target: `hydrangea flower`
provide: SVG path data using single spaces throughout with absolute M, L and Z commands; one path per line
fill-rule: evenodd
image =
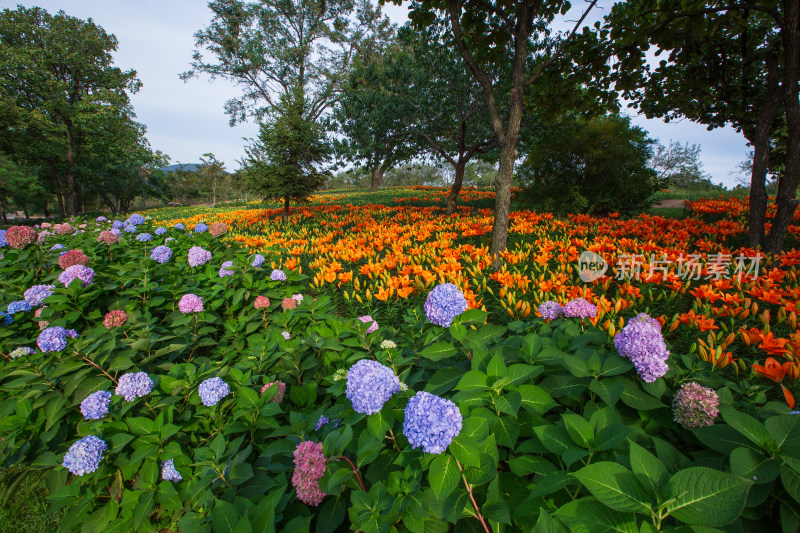
M 194 229 L 195 233 L 202 233 L 208 230 L 210 228 L 206 224 L 201 222 L 196 225 Z
M 542 318 L 550 320 L 557 318 L 560 316 L 564 315 L 564 309 L 558 302 L 552 301 L 546 301 L 541 303 L 538 307 L 538 311 Z
M 299 444 L 294 452 L 294 458 L 295 470 L 292 477 L 292 482 L 297 492 L 298 499 L 307 505 L 318 506 L 322 501 L 325 495 L 321 492 L 318 481 L 324 475 L 326 468 L 326 460 L 321 444 L 310 441 L 304 441 Z
M 221 266 L 221 267 L 218 273 L 219 273 L 219 277 L 223 278 L 225 277 L 234 275 L 236 273 L 232 270 L 227 270 L 227 268 L 229 268 L 233 266 L 233 261 L 225 261 Z
M 185 294 L 180 300 L 178 306 L 180 311 L 185 314 L 190 313 L 199 312 L 203 311 L 203 302 L 202 298 L 196 295 L 192 294 Z
M 365 334 L 370 334 L 377 330 L 379 326 L 376 320 L 375 322 L 370 315 L 366 315 L 357 318 L 364 324 L 370 324 Z
M 34 285 L 25 291 L 23 295 L 25 300 L 29 302 L 34 307 L 38 307 L 43 304 L 44 300 L 48 297 L 52 295 L 56 285 Z
M 405 409 L 405 418 L 403 426 L 403 433 L 409 441 L 413 448 L 422 447 L 424 452 L 434 454 L 439 454 L 445 450 L 462 429 L 462 416 L 456 405 L 449 400 L 420 390 L 409 401 Z
M 10 315 L 16 314 L 18 312 L 26 312 L 30 311 L 34 308 L 31 303 L 25 300 L 21 300 L 19 301 L 15 301 L 8 304 L 6 312 Z
M 426 316 L 431 323 L 437 325 L 444 327 L 449 327 L 454 319 L 468 308 L 468 303 L 462 292 L 456 285 L 449 283 L 443 283 L 434 288 L 428 295 L 424 307 Z
M 97 391 L 86 397 L 81 403 L 80 410 L 86 420 L 97 420 L 103 418 L 109 411 L 109 407 L 112 400 L 112 393 L 105 391 Z
M 297 302 L 292 298 L 284 298 L 282 301 L 281 306 L 284 311 L 290 310 L 296 308 L 297 304 Z
M 397 347 L 396 343 L 392 341 L 387 339 L 388 340 L 383 340 L 380 345 L 380 348 L 385 350 L 386 349 L 392 349 Z
M 280 404 L 284 398 L 286 387 L 286 383 L 279 381 L 275 381 L 265 384 L 261 391 L 262 395 L 273 385 L 277 384 L 277 391 L 273 397 L 272 397 L 271 401 L 275 403 Z
M 566 317 L 581 318 L 592 318 L 596 316 L 597 312 L 597 307 L 583 298 L 578 298 L 567 303 L 563 308 L 564 314 Z
M 179 230 L 183 230 L 185 229 L 185 225 L 182 223 L 179 222 L 175 224 L 174 227 Z
M 94 220 L 98 223 L 106 222 L 109 220 L 105 217 L 103 216 L 99 216 Z
M 128 318 L 128 314 L 123 310 L 113 310 L 108 312 L 105 316 L 103 321 L 103 325 L 108 329 L 121 326 L 125 324 Z
M 211 252 L 207 251 L 200 247 L 196 246 L 191 247 L 188 253 L 188 262 L 191 267 L 201 266 L 211 260 L 212 256 Z
M 152 240 L 152 236 L 148 233 L 141 233 L 137 235 L 136 240 L 142 242 L 147 242 L 151 240 Z
M 79 279 L 84 287 L 92 284 L 95 273 L 92 269 L 83 265 L 74 265 L 65 269 L 58 277 L 58 281 L 67 286 L 75 279 Z
M 330 422 L 329 418 L 322 416 L 321 415 L 315 427 L 315 431 L 319 431 L 320 429 Z
M 364 359 L 355 363 L 348 372 L 346 380 L 346 397 L 352 402 L 354 411 L 365 414 L 373 414 L 379 412 L 386 401 L 390 399 L 393 394 L 401 390 L 399 379 L 391 369 L 373 360 Z
M 4 326 L 8 326 L 12 324 L 13 322 L 13 318 L 8 314 L 4 312 L 0 311 L 0 318 L 2 318 Z
M 51 253 L 53 251 L 62 250 L 66 248 L 65 245 L 58 243 L 56 244 L 54 244 L 50 249 Z
M 119 378 L 117 387 L 114 394 L 122 396 L 128 402 L 133 401 L 137 398 L 144 397 L 152 391 L 154 384 L 151 378 L 144 372 L 139 372 L 135 373 L 129 373 L 125 374 Z
M 171 249 L 167 246 L 163 245 L 159 245 L 152 249 L 150 254 L 150 258 L 158 263 L 163 264 L 169 262 L 171 258 L 173 253 Z
M 107 447 L 106 443 L 101 439 L 95 436 L 89 435 L 73 443 L 64 457 L 62 464 L 67 469 L 73 474 L 80 476 L 93 472 L 97 469 Z
M 109 232 L 118 237 L 121 236 L 121 230 L 117 228 L 112 228 Z M 118 242 L 118 241 L 119 240 L 115 241 Z
M 284 338 L 286 341 L 290 340 L 291 336 L 289 332 L 288 331 L 284 331 L 280 333 Z
M 75 232 L 77 230 L 73 226 L 68 223 L 59 224 L 56 230 L 58 234 L 63 235 L 69 235 Z
M 123 227 L 123 231 L 129 233 L 134 233 L 138 230 L 137 229 L 135 225 L 127 225 Z
M 675 421 L 685 428 L 694 428 L 713 425 L 715 419 L 719 414 L 719 399 L 717 393 L 713 390 L 693 382 L 684 383 L 673 399 L 672 409 Z
M 260 268 L 265 261 L 265 257 L 260 254 L 255 254 L 251 263 L 251 266 L 255 268 Z
M 35 310 L 34 316 L 37 318 L 40 318 L 43 312 L 48 306 L 43 306 Z M 48 326 L 49 322 L 47 321 L 38 321 L 38 325 L 41 331 L 42 330 L 44 329 Z
M 73 249 L 59 255 L 58 262 L 60 268 L 65 269 L 75 265 L 86 265 L 89 261 L 89 259 L 83 251 L 79 249 Z
M 133 213 L 125 222 L 126 225 L 132 225 L 137 226 L 142 224 L 146 221 L 145 220 L 143 216 L 137 213 Z
M 44 329 L 39 335 L 37 339 L 37 345 L 43 353 L 55 352 L 59 352 L 65 349 L 67 345 L 67 338 L 77 338 L 78 335 L 76 331 L 72 329 L 68 330 L 60 326 L 55 326 Z
M 285 272 L 279 269 L 274 269 L 271 273 L 269 278 L 273 281 L 286 281 L 287 278 Z
M 0 248 L 5 248 L 8 244 L 5 237 L 6 234 L 6 230 L 0 230 Z
M 223 398 L 230 394 L 230 386 L 219 377 L 214 377 L 204 381 L 199 385 L 198 390 L 202 403 L 207 406 L 214 406 Z
M 646 382 L 653 382 L 667 372 L 669 368 L 666 362 L 670 353 L 667 349 L 661 332 L 660 323 L 643 312 L 629 321 L 623 329 L 614 337 L 614 344 L 620 355 L 629 359 L 634 365 L 640 377 Z
M 214 237 L 218 237 L 222 235 L 227 232 L 227 225 L 221 222 L 216 222 L 211 224 L 209 230 L 210 234 Z
M 163 227 L 159 227 L 154 230 L 154 233 L 159 236 L 165 234 L 167 231 L 167 229 Z
M 36 232 L 33 228 L 26 226 L 12 226 L 5 232 L 5 240 L 12 248 L 21 249 L 37 241 L 37 236 Z
M 112 229 L 116 229 L 121 230 L 125 225 L 122 221 L 116 220 L 115 219 L 112 223 Z
M 173 459 L 166 460 L 162 463 L 161 474 L 162 480 L 167 481 L 174 482 L 178 482 L 183 479 L 179 472 L 175 468 Z
M 9 356 L 13 359 L 26 355 L 31 355 L 35 353 L 35 350 L 29 347 L 18 347 L 10 352 Z
M 261 309 L 268 308 L 270 305 L 270 300 L 266 296 L 262 296 L 260 295 L 256 297 L 254 304 L 255 309 Z

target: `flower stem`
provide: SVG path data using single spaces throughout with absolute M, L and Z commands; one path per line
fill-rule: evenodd
M 351 460 L 345 456 L 341 455 L 336 459 L 343 459 L 347 461 L 350 465 L 358 481 L 361 488 L 364 492 L 367 492 L 360 476 L 358 470 Z
M 482 525 L 486 533 L 492 533 L 488 526 L 484 518 L 481 513 L 480 509 L 475 499 L 471 486 L 464 475 L 462 467 L 456 458 L 456 463 L 458 467 L 474 508 L 476 513 L 476 517 L 478 518 Z
M 99 370 L 106 376 L 110 379 L 115 383 L 117 383 L 117 380 L 109 374 L 103 369 L 98 365 L 91 360 L 86 357 L 87 356 L 82 356 L 83 360 L 87 362 Z

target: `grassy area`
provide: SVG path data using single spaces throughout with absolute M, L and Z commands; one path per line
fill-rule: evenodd
M 14 487 L 13 482 L 16 477 L 8 475 L 0 479 L 0 497 L 4 498 L 0 507 L 0 529 L 17 533 L 51 533 L 59 529 L 65 513 L 61 511 L 47 516 L 48 503 L 46 499 L 47 490 L 43 483 L 39 483 L 39 471 L 28 474 Z
M 681 219 L 686 218 L 687 214 L 687 208 L 660 207 L 654 207 L 649 210 L 649 215 L 660 216 L 670 218 Z

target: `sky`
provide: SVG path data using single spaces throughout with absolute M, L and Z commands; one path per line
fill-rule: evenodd
M 204 153 L 212 153 L 231 170 L 237 169 L 249 139 L 257 136 L 258 126 L 251 122 L 230 127 L 223 103 L 241 93 L 231 81 L 219 79 L 211 81 L 205 75 L 183 82 L 177 75 L 189 69 L 194 48 L 194 32 L 206 26 L 211 20 L 211 13 L 204 0 L 0 0 L 0 8 L 14 8 L 19 4 L 29 7 L 38 6 L 52 13 L 63 10 L 69 15 L 85 19 L 89 18 L 117 37 L 120 46 L 114 56 L 117 67 L 136 70 L 143 85 L 141 90 L 131 97 L 138 121 L 146 125 L 148 138 L 152 147 L 170 155 L 172 163 L 196 163 Z M 713 182 L 735 185 L 734 173 L 738 163 L 746 158 L 748 150 L 744 137 L 729 127 L 707 131 L 705 126 L 684 120 L 667 124 L 660 120 L 652 120 L 637 115 L 635 110 L 626 110 L 634 123 L 648 131 L 651 137 L 666 145 L 672 140 L 702 146 L 701 159 Z M 401 24 L 407 20 L 407 7 L 388 5 L 384 10 L 394 22 Z M 587 22 L 600 17 L 608 10 L 596 9 Z M 611 0 L 604 0 L 599 5 L 611 6 Z M 568 13 L 567 19 L 578 18 Z

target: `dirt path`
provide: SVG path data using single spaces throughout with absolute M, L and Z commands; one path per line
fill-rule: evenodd
M 654 208 L 685 208 L 685 200 L 679 199 L 667 199 L 653 205 Z

